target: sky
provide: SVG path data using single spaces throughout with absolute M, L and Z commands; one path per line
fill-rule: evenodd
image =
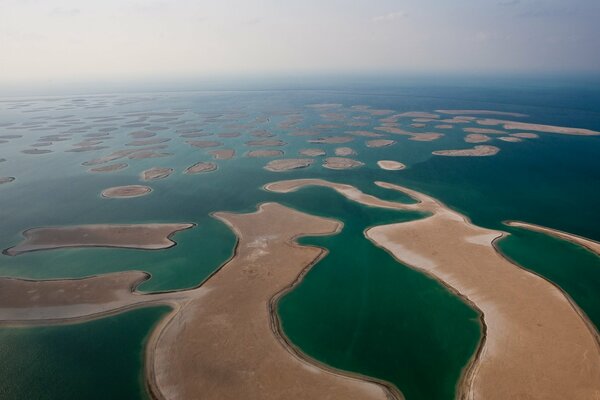
M 600 72 L 600 0 L 261 0 L 163 0 L 0 0 L 0 86 L 58 82 L 191 78 L 230 75 L 301 73 L 374 73 L 455 72 L 501 73 L 524 72 Z

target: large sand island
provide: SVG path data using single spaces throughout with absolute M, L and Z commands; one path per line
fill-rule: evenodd
M 488 156 L 492 156 L 497 154 L 501 149 L 495 146 L 483 145 L 479 145 L 469 149 L 444 150 L 433 151 L 432 154 L 440 156 L 465 157 L 470 156 L 475 157 Z
M 353 187 L 315 179 L 276 182 L 265 187 L 268 191 L 289 192 L 305 186 L 316 185 L 330 187 L 350 199 L 367 205 L 430 213 L 429 217 L 415 221 L 372 227 L 365 232 L 367 237 L 402 262 L 437 278 L 481 312 L 485 339 L 464 375 L 458 393 L 458 398 L 499 400 L 534 398 L 555 400 L 572 399 L 591 399 L 600 394 L 600 349 L 597 332 L 583 314 L 560 289 L 548 281 L 512 263 L 498 253 L 493 243 L 506 233 L 475 226 L 464 216 L 452 210 L 433 198 L 406 188 L 377 181 L 378 186 L 406 193 L 420 202 L 416 204 L 405 204 L 381 200 L 363 193 Z

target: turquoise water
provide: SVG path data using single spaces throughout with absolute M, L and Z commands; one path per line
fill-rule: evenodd
M 477 314 L 435 281 L 396 262 L 365 239 L 362 232 L 367 226 L 419 217 L 413 214 L 378 210 L 355 205 L 327 189 L 312 188 L 285 195 L 260 190 L 263 185 L 274 180 L 316 177 L 354 185 L 366 192 L 388 199 L 407 201 L 406 196 L 374 186 L 373 181 L 382 180 L 405 185 L 434 196 L 483 226 L 510 231 L 513 235 L 498 244 L 509 258 L 561 286 L 599 327 L 600 305 L 596 297 L 600 281 L 598 258 L 573 245 L 502 225 L 502 220 L 522 220 L 600 239 L 597 205 L 600 201 L 600 138 L 541 134 L 539 139 L 519 143 L 491 142 L 502 149 L 498 156 L 477 158 L 432 157 L 432 150 L 466 147 L 461 126 L 442 131 L 446 136 L 435 142 L 416 142 L 400 136 L 396 145 L 378 149 L 366 149 L 363 137 L 342 145 L 315 145 L 306 143 L 307 137 L 289 135 L 294 130 L 307 130 L 319 123 L 331 123 L 336 127 L 321 130 L 320 136 L 343 134 L 347 130 L 370 130 L 378 124 L 349 128 L 336 121 L 322 121 L 317 111 L 304 106 L 313 103 L 342 103 L 345 119 L 359 115 L 347 107 L 362 104 L 399 111 L 431 111 L 437 109 L 486 109 L 528 113 L 528 121 L 600 130 L 600 90 L 596 86 L 578 87 L 566 85 L 529 86 L 504 81 L 482 84 L 412 85 L 287 91 L 135 94 L 144 101 L 122 104 L 130 95 L 85 98 L 103 108 L 84 108 L 70 97 L 53 101 L 28 101 L 41 109 L 33 112 L 11 109 L 15 103 L 0 102 L 0 122 L 23 122 L 70 114 L 92 126 L 74 140 L 54 143 L 51 154 L 27 155 L 20 153 L 40 136 L 64 132 L 68 127 L 17 130 L 0 126 L 0 135 L 18 133 L 25 137 L 0 144 L 0 176 L 15 176 L 17 181 L 0 186 L 0 247 L 4 249 L 21 241 L 21 231 L 36 226 L 100 223 L 195 222 L 198 227 L 174 235 L 177 246 L 166 250 L 150 251 L 123 249 L 67 249 L 25 254 L 17 257 L 0 256 L 0 275 L 41 279 L 75 277 L 133 269 L 148 271 L 153 277 L 139 288 L 144 291 L 174 290 L 197 286 L 232 255 L 235 237 L 225 225 L 209 216 L 214 211 L 252 212 L 261 201 L 277 201 L 310 213 L 341 219 L 346 227 L 338 236 L 302 239 L 306 243 L 325 246 L 330 252 L 279 305 L 283 328 L 294 344 L 309 355 L 331 366 L 380 378 L 396 384 L 409 399 L 451 399 L 460 373 L 475 348 L 480 335 Z M 107 149 L 86 153 L 65 153 L 83 134 L 97 132 L 105 126 L 82 119 L 91 116 L 123 116 L 128 111 L 175 111 L 185 113 L 178 120 L 161 123 L 168 129 L 157 132 L 157 136 L 172 138 L 165 150 L 174 156 L 143 160 L 127 160 L 129 168 L 110 174 L 90 174 L 81 163 L 124 147 L 131 140 L 126 133 L 142 128 L 125 126 L 124 120 L 116 121 Z M 251 129 L 267 129 L 288 144 L 280 148 L 291 158 L 302 148 L 323 147 L 331 156 L 337 146 L 354 147 L 365 167 L 351 171 L 333 171 L 321 168 L 319 162 L 306 169 L 275 174 L 261 168 L 269 160 L 244 158 Z M 191 149 L 177 133 L 177 121 L 198 125 L 208 133 L 241 132 L 240 138 L 196 138 L 221 141 L 238 152 L 235 159 L 218 161 L 218 171 L 188 177 L 181 172 L 194 162 L 211 160 L 208 149 Z M 57 338 L 68 338 L 74 325 L 12 330 L 0 340 L 23 367 L 42 357 L 50 329 Z M 79 362 L 70 357 L 85 348 L 80 340 L 63 341 L 64 352 L 53 354 L 45 366 L 57 379 L 26 388 L 34 391 L 46 386 L 56 395 L 77 365 L 91 366 L 89 358 Z M 169 179 L 147 183 L 155 190 L 148 196 L 125 200 L 101 199 L 100 190 L 112 186 L 139 183 L 139 172 L 153 166 L 176 168 Z M 131 342 L 127 329 L 111 332 L 99 327 L 106 319 L 79 325 L 98 338 L 120 337 L 123 356 L 133 359 L 152 322 L 137 325 L 126 317 L 119 326 L 139 327 L 136 341 Z M 1 364 L 0 375 L 10 377 L 6 398 L 16 398 L 24 378 L 34 382 L 39 370 L 22 367 L 17 380 L 8 363 Z M 399 160 L 409 167 L 401 172 L 381 171 L 375 164 L 380 159 Z M 84 378 L 68 394 L 85 398 L 96 382 Z M 286 119 L 282 112 L 298 113 L 305 117 L 295 128 L 278 125 Z M 129 375 L 129 385 L 143 395 L 137 376 Z M 257 122 L 256 117 L 269 116 L 269 122 Z M 252 124 L 252 128 L 231 125 Z M 409 130 L 409 120 L 401 122 Z

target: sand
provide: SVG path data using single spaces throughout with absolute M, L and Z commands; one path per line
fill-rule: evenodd
M 423 133 L 421 134 L 415 134 L 408 140 L 417 141 L 433 141 L 438 139 L 444 136 L 444 134 L 436 133 Z
M 247 140 L 246 145 L 251 146 L 263 146 L 267 147 L 276 146 L 283 146 L 287 144 L 287 143 L 281 140 L 268 139 L 264 139 L 262 140 L 254 140 L 248 141 Z
M 435 128 L 438 129 L 452 129 L 453 127 L 453 125 L 445 124 L 439 124 L 441 125 L 436 125 Z
M 280 150 L 253 150 L 255 151 L 250 151 L 246 153 L 246 156 L 255 158 L 260 157 L 278 157 L 283 156 L 284 152 Z
M 377 162 L 377 164 L 381 169 L 388 170 L 394 170 L 392 171 L 398 170 L 402 170 L 406 168 L 405 164 L 396 161 L 388 160 L 381 160 Z
M 4 250 L 3 254 L 14 256 L 28 252 L 61 248 L 86 247 L 109 247 L 130 248 L 152 250 L 169 248 L 176 244 L 169 238 L 176 232 L 191 228 L 194 224 L 130 224 L 126 225 L 108 224 L 99 224 L 97 225 L 86 225 L 59 227 L 32 228 L 23 232 L 25 240 L 13 247 Z
M 412 123 L 411 126 L 415 128 L 423 128 L 427 126 L 425 123 Z
M 215 213 L 216 217 L 230 226 L 239 239 L 234 258 L 200 288 L 201 292 L 183 305 L 178 314 L 167 321 L 149 338 L 147 371 L 151 393 L 158 398 L 203 399 L 361 399 L 388 399 L 385 387 L 373 383 L 339 375 L 307 358 L 290 345 L 282 335 L 276 312 L 278 299 L 293 288 L 312 265 L 326 253 L 322 248 L 298 245 L 295 241 L 297 237 L 333 234 L 342 226 L 336 221 L 305 214 L 274 203 L 261 204 L 258 212 L 247 214 Z
M 193 147 L 200 148 L 204 148 L 217 147 L 223 145 L 223 143 L 216 141 L 195 140 L 189 140 L 185 142 L 187 143 Z
M 214 171 L 217 169 L 217 164 L 210 162 L 199 162 L 195 164 L 186 168 L 187 169 L 183 172 L 186 174 L 193 174 L 209 172 Z
M 39 149 L 27 149 L 20 151 L 25 154 L 36 155 L 51 153 L 52 152 L 51 150 Z
M 350 199 L 373 206 L 419 211 L 430 214 L 423 219 L 369 228 L 365 234 L 373 243 L 385 249 L 401 262 L 434 277 L 462 297 L 482 314 L 484 339 L 462 378 L 457 398 L 494 400 L 517 399 L 546 399 L 551 400 L 574 399 L 592 399 L 600 396 L 600 348 L 595 328 L 561 290 L 548 281 L 514 264 L 499 254 L 493 242 L 507 233 L 475 226 L 464 216 L 452 210 L 433 198 L 403 187 L 377 181 L 380 187 L 404 192 L 420 202 L 415 204 L 394 203 L 369 196 L 352 187 L 319 180 L 297 180 L 279 182 L 267 185 L 266 189 L 279 192 L 288 192 L 310 184 L 331 187 Z
M 204 137 L 213 135 L 212 133 L 202 132 L 186 132 L 188 133 L 183 133 L 179 135 L 180 137 L 187 138 L 191 138 Z
M 12 182 L 15 180 L 15 177 L 0 177 L 0 184 L 4 184 Z
M 591 239 L 562 231 L 533 224 L 517 221 L 506 221 L 505 224 L 512 227 L 516 227 L 530 230 L 547 234 L 576 244 L 586 248 L 592 252 L 600 256 L 600 243 Z
M 529 115 L 518 113 L 508 112 L 504 112 L 488 110 L 436 110 L 436 112 L 444 114 L 455 115 L 498 115 L 516 117 L 526 117 Z
M 174 172 L 173 168 L 158 167 L 154 167 L 144 171 L 140 174 L 140 178 L 145 181 L 157 180 L 166 178 L 170 176 Z
M 334 150 L 335 155 L 343 157 L 355 155 L 357 154 L 356 151 L 349 147 L 339 147 Z
M 156 158 L 167 157 L 173 155 L 173 153 L 162 152 L 150 151 L 138 151 L 133 153 L 128 156 L 129 159 L 143 159 Z
M 235 150 L 231 149 L 223 149 L 219 150 L 212 150 L 208 153 L 212 155 L 214 159 L 219 160 L 227 160 L 233 158 L 235 155 Z
M 128 134 L 132 137 L 132 138 L 137 139 L 149 138 L 150 137 L 156 136 L 156 133 L 147 131 L 135 131 Z
M 420 133 L 407 131 L 393 126 L 378 126 L 373 129 L 381 131 L 388 133 L 410 136 L 409 140 L 420 141 L 431 141 L 436 140 L 444 136 L 444 134 L 431 132 L 427 133 Z
M 283 159 L 270 161 L 264 168 L 270 171 L 277 172 L 309 167 L 308 166 L 312 165 L 313 161 L 312 159 L 308 159 L 304 158 L 305 159 Z
M 483 143 L 492 140 L 492 138 L 488 136 L 487 135 L 474 133 L 475 134 L 469 134 L 465 136 L 464 141 L 468 143 Z
M 314 148 L 310 148 L 312 149 L 303 149 L 299 151 L 299 154 L 306 156 L 313 157 L 322 156 L 326 154 L 326 152 L 322 149 Z
M 368 131 L 360 130 L 356 130 L 358 131 L 346 131 L 345 133 L 355 136 L 366 137 L 381 137 L 385 135 L 381 134 Z
M 345 136 L 334 136 L 330 137 L 313 139 L 309 139 L 308 141 L 309 143 L 330 144 L 341 144 L 350 142 L 354 140 L 354 138 Z
M 524 130 L 559 134 L 572 135 L 593 136 L 600 135 L 600 132 L 587 129 L 555 126 L 520 122 L 503 120 L 489 119 L 477 120 L 480 125 L 503 125 L 503 128 L 509 130 Z
M 535 139 L 539 138 L 539 135 L 533 133 L 529 133 L 523 132 L 525 133 L 518 133 L 510 134 L 510 136 L 526 139 Z
M 145 139 L 141 139 L 132 141 L 126 144 L 126 146 L 144 146 L 158 144 L 167 142 L 171 140 L 170 138 L 164 138 L 154 137 L 156 138 Z
M 101 192 L 102 197 L 107 198 L 129 198 L 140 197 L 149 194 L 152 190 L 149 186 L 136 185 L 129 185 L 123 186 L 113 187 L 106 189 Z
M 498 147 L 486 145 L 480 145 L 474 147 L 470 149 L 450 150 L 445 150 L 433 151 L 432 154 L 440 156 L 448 156 L 459 157 L 472 156 L 476 157 L 483 156 L 492 156 L 497 154 L 500 150 Z
M 112 172 L 124 169 L 124 168 L 128 167 L 128 163 L 114 163 L 116 164 L 112 164 L 99 167 L 95 167 L 88 170 L 91 172 Z
M 330 169 L 337 170 L 352 169 L 360 167 L 365 164 L 361 162 L 356 160 L 342 157 L 328 157 L 323 164 L 323 167 Z
M 396 141 L 392 140 L 381 139 L 377 139 L 375 140 L 370 140 L 366 142 L 366 146 L 370 148 L 377 148 L 390 146 L 396 143 Z
M 481 134 L 507 134 L 507 132 L 499 130 L 486 128 L 482 128 L 466 127 L 468 128 L 463 128 L 463 132 L 464 131 L 468 133 Z
M 509 142 L 514 142 L 512 143 L 521 142 L 523 141 L 523 139 L 516 137 L 508 136 L 505 136 L 497 138 L 502 141 Z

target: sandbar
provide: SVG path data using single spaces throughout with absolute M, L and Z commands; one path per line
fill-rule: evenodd
M 469 149 L 449 150 L 443 150 L 433 151 L 432 154 L 440 156 L 450 156 L 457 157 L 472 156 L 476 157 L 485 156 L 492 156 L 497 154 L 501 149 L 495 146 L 484 145 L 480 145 Z
M 396 161 L 390 160 L 381 160 L 377 162 L 377 164 L 381 169 L 388 170 L 402 170 L 406 168 L 405 164 Z
M 248 157 L 277 157 L 281 156 L 285 153 L 284 152 L 280 150 L 254 150 L 246 153 L 247 158 Z
M 195 164 L 186 168 L 187 169 L 183 172 L 186 174 L 193 174 L 209 172 L 214 171 L 217 169 L 217 164 L 210 162 L 199 162 Z
M 121 170 L 127 167 L 129 165 L 126 163 L 116 163 L 115 164 L 105 165 L 106 166 L 95 167 L 88 170 L 91 172 L 111 172 Z
M 356 188 L 320 180 L 305 179 L 272 183 L 266 186 L 267 191 L 286 192 L 312 185 L 331 187 L 350 199 L 373 206 L 419 211 L 429 215 L 422 219 L 368 228 L 365 233 L 366 237 L 406 265 L 422 271 L 440 281 L 481 313 L 484 339 L 469 366 L 464 372 L 458 389 L 457 398 L 494 400 L 517 399 L 594 399 L 600 392 L 600 350 L 597 331 L 573 302 L 554 284 L 512 263 L 499 253 L 493 243 L 507 233 L 475 226 L 464 216 L 431 197 L 407 188 L 383 182 L 375 182 L 381 187 L 402 192 L 416 199 L 419 203 L 407 204 L 385 201 L 363 193 Z
M 377 148 L 390 146 L 396 143 L 396 141 L 392 140 L 381 139 L 377 139 L 375 140 L 370 140 L 366 142 L 366 146 L 370 148 Z
M 505 224 L 512 227 L 516 227 L 530 230 L 547 234 L 576 244 L 586 248 L 592 252 L 600 256 L 600 243 L 596 241 L 581 236 L 558 230 L 534 224 L 527 223 L 519 221 L 506 221 Z
M 330 169 L 337 170 L 351 169 L 360 167 L 364 165 L 362 162 L 352 159 L 341 157 L 328 157 L 323 164 L 323 167 Z
M 149 194 L 152 190 L 150 187 L 141 185 L 129 185 L 125 186 L 121 186 L 108 188 L 101 192 L 102 197 L 109 198 L 131 198 L 143 196 Z
M 169 177 L 173 173 L 174 169 L 165 167 L 154 167 L 143 171 L 140 175 L 141 179 L 145 181 L 156 180 L 163 179 Z
M 270 161 L 264 168 L 270 171 L 277 172 L 297 169 L 301 168 L 305 168 L 313 164 L 313 159 L 301 158 L 303 159 L 282 159 Z
M 22 232 L 25 240 L 13 247 L 4 250 L 3 254 L 14 256 L 28 252 L 64 248 L 87 247 L 106 247 L 129 248 L 151 250 L 164 249 L 174 246 L 175 242 L 170 239 L 176 232 L 191 228 L 195 224 L 104 224 L 33 228 Z
M 208 153 L 212 155 L 214 159 L 221 160 L 227 160 L 233 158 L 235 155 L 235 150 L 231 149 L 222 149 L 218 150 L 212 150 Z
M 593 136 L 600 135 L 600 132 L 587 129 L 555 126 L 520 122 L 503 120 L 489 119 L 477 120 L 480 125 L 503 125 L 504 129 L 513 130 L 525 130 L 549 133 L 572 135 Z

